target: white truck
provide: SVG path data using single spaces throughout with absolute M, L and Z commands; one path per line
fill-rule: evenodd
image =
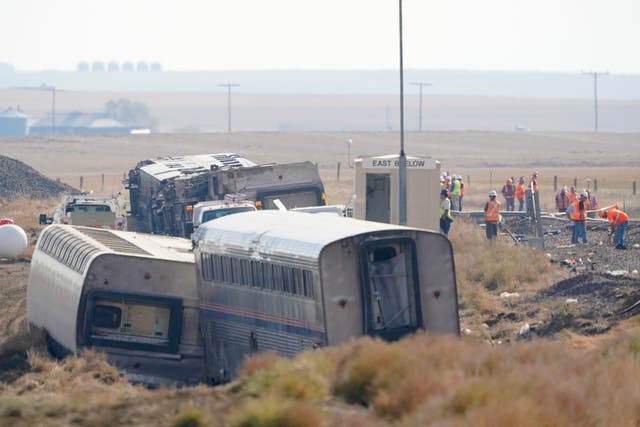
M 206 201 L 198 203 L 192 206 L 187 206 L 187 211 L 191 210 L 192 216 L 192 221 L 187 223 L 187 227 L 192 233 L 202 224 L 208 221 L 219 218 L 224 216 L 241 212 L 256 211 L 257 209 L 254 202 L 247 200 L 247 195 L 237 193 L 235 194 L 226 194 L 223 200 Z
M 39 214 L 39 224 L 68 224 L 98 228 L 103 228 L 123 231 L 127 231 L 127 223 L 126 210 L 124 206 L 125 202 L 120 198 L 116 196 L 78 195 L 65 196 L 56 209 L 52 218 L 48 218 L 46 214 Z

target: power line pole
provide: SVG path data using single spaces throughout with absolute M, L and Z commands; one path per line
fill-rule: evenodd
M 227 89 L 227 93 L 228 125 L 228 133 L 231 133 L 231 88 L 234 87 L 238 87 L 239 85 L 240 84 L 226 83 L 225 84 L 221 84 L 218 86 L 222 87 L 226 87 Z
M 432 86 L 432 84 L 423 82 L 411 82 L 412 85 L 416 85 L 419 86 L 419 132 L 422 132 L 422 109 L 423 101 L 422 97 L 423 93 L 423 87 L 426 86 Z
M 610 72 L 596 72 L 590 71 L 588 72 L 582 71 L 582 74 L 591 75 L 593 76 L 594 86 L 594 133 L 598 133 L 598 104 L 597 87 L 598 75 L 608 75 Z
M 400 143 L 399 166 L 399 225 L 406 225 L 407 215 L 406 209 L 407 207 L 407 193 L 406 189 L 407 173 L 406 157 L 404 149 L 404 89 L 403 66 L 403 41 L 402 18 L 402 0 L 399 0 L 399 45 L 400 67 Z

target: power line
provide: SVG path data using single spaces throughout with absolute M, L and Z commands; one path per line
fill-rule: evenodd
M 227 89 L 227 93 L 228 125 L 228 133 L 231 133 L 231 88 L 241 86 L 238 84 L 230 83 L 226 83 L 224 84 L 219 84 L 220 87 L 226 87 Z
M 594 88 L 594 133 L 598 133 L 598 102 L 597 87 L 598 75 L 608 75 L 610 72 L 599 72 L 587 71 L 589 72 L 582 71 L 582 74 L 591 75 L 593 76 Z
M 423 118 L 422 109 L 423 101 L 422 97 L 423 93 L 423 87 L 426 86 L 432 86 L 432 84 L 423 82 L 411 82 L 410 84 L 419 86 L 419 132 L 422 132 L 422 116 Z

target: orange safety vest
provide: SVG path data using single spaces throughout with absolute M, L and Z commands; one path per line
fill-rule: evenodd
M 573 209 L 571 213 L 571 219 L 574 221 L 585 221 L 586 217 L 586 204 L 587 203 L 586 199 L 583 203 L 583 208 L 582 210 L 578 209 L 581 202 L 579 199 L 572 203 Z
M 518 184 L 516 188 L 516 193 L 515 195 L 516 199 L 521 200 L 525 198 L 525 189 L 524 184 Z
M 615 208 L 610 208 L 612 209 L 609 209 L 607 214 L 607 218 L 611 224 L 619 225 L 620 224 L 624 222 L 628 221 L 629 217 L 626 213 L 620 210 Z
M 485 222 L 498 222 L 500 218 L 500 213 L 499 215 L 501 204 L 498 200 L 490 200 L 487 204 L 485 211 Z
M 537 181 L 538 180 L 531 179 L 529 183 L 529 187 L 530 189 L 533 185 L 532 191 L 534 192 L 538 192 L 539 191 L 539 187 Z
M 576 201 L 578 197 L 578 193 L 576 192 L 569 192 L 568 194 L 569 198 L 572 203 Z
M 458 181 L 460 181 L 460 195 L 463 196 L 464 196 L 465 188 L 463 180 L 462 179 Z

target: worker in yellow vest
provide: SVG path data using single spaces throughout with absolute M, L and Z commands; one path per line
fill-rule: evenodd
M 453 210 L 460 211 L 460 203 L 461 187 L 461 183 L 458 176 L 454 176 L 452 180 L 451 185 L 449 191 L 449 196 Z
M 491 240 L 497 237 L 498 224 L 500 220 L 500 212 L 501 204 L 497 199 L 496 201 L 497 193 L 495 190 L 489 191 L 489 201 L 485 205 L 484 210 L 485 226 L 485 230 L 487 239 Z
M 451 203 L 448 197 L 448 191 L 443 188 L 440 193 L 440 228 L 442 233 L 447 236 L 450 229 L 450 225 L 453 220 L 451 216 Z

